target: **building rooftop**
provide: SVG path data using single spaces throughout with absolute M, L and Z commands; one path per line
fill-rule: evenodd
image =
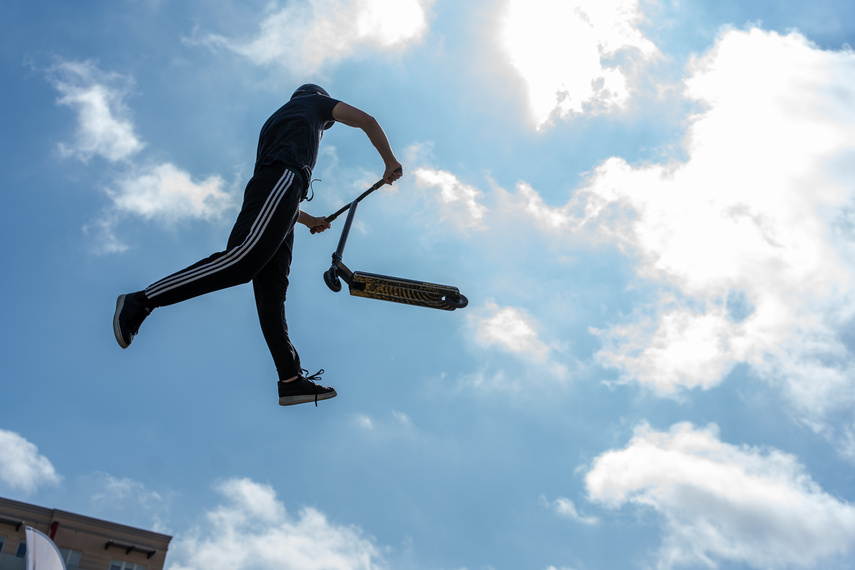
M 24 526 L 30 526 L 48 535 L 60 549 L 65 558 L 68 570 L 162 570 L 171 536 L 57 509 L 50 509 L 0 497 L 0 570 L 23 570 Z

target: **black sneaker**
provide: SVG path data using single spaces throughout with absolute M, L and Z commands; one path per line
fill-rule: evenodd
M 279 405 L 286 406 L 310 402 L 314 401 L 316 406 L 319 400 L 331 399 L 337 395 L 335 389 L 317 384 L 312 380 L 319 379 L 319 376 L 325 372 L 322 368 L 320 371 L 313 375 L 307 377 L 301 374 L 295 380 L 288 382 L 278 381 L 279 401 Z M 308 373 L 304 369 L 302 373 Z
M 138 334 L 139 328 L 143 321 L 152 311 L 141 303 L 138 299 L 136 293 L 122 294 L 118 297 L 113 321 L 113 325 L 115 337 L 118 343 L 123 349 L 128 347 L 131 343 L 135 335 Z

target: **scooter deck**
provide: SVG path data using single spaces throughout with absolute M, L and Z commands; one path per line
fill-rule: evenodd
M 456 287 L 382 275 L 362 272 L 354 272 L 348 281 L 350 295 L 361 297 L 450 311 L 467 306 L 468 300 Z
M 468 300 L 456 287 L 432 283 L 363 272 L 353 272 L 345 266 L 342 260 L 345 246 L 358 203 L 369 194 L 386 183 L 381 179 L 352 202 L 326 218 L 329 222 L 345 211 L 349 210 L 337 248 L 332 257 L 332 264 L 329 270 L 324 273 L 324 281 L 334 293 L 342 289 L 341 279 L 348 284 L 351 296 L 355 296 L 423 307 L 451 311 L 468 306 Z

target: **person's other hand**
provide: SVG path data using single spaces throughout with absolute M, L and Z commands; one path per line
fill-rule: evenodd
M 331 226 L 330 222 L 323 217 L 313 217 L 313 220 L 311 220 L 309 225 L 313 234 L 317 233 L 321 233 L 330 228 Z

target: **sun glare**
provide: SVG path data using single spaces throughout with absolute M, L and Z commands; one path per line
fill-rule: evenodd
M 509 62 L 520 73 L 527 86 L 530 109 L 539 130 L 555 116 L 564 117 L 589 110 L 604 111 L 624 104 L 630 93 L 623 70 L 603 61 L 622 50 L 635 49 L 647 57 L 657 53 L 656 47 L 634 26 L 641 17 L 637 0 L 510 0 L 500 33 L 501 42 L 509 57 Z

